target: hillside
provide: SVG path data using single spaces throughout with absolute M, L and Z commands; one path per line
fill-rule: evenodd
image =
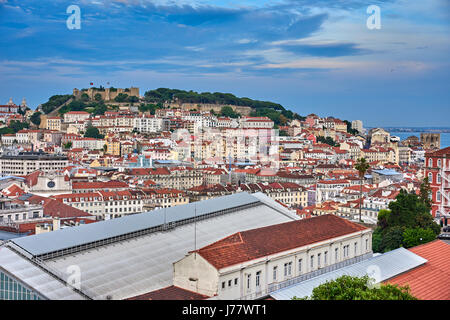
M 99 96 L 95 99 L 90 99 L 87 94 L 83 94 L 77 98 L 73 95 L 55 95 L 49 98 L 49 101 L 41 105 L 40 109 L 45 114 L 52 116 L 61 115 L 70 111 L 86 111 L 95 115 L 103 114 L 108 110 L 117 110 L 120 104 L 137 106 L 142 113 L 148 111 L 154 114 L 156 109 L 161 108 L 184 106 L 190 106 L 190 109 L 195 109 L 201 111 L 210 111 L 220 116 L 226 116 L 235 118 L 243 115 L 258 116 L 266 116 L 273 120 L 277 126 L 287 124 L 288 120 L 295 119 L 304 119 L 301 116 L 286 109 L 280 104 L 268 101 L 264 101 L 254 100 L 246 97 L 240 98 L 230 93 L 211 92 L 196 93 L 198 92 L 164 88 L 158 88 L 158 89 L 146 91 L 142 99 L 124 94 L 120 94 L 116 97 L 114 102 L 109 101 L 105 102 Z

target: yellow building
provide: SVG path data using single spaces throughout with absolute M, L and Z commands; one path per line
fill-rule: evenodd
M 119 140 L 114 138 L 107 138 L 109 139 L 105 139 L 105 144 L 107 145 L 106 154 L 117 156 L 120 156 L 121 154 L 121 145 Z
M 46 129 L 48 130 L 52 130 L 61 131 L 61 129 L 62 119 L 58 117 L 48 117 L 46 123 Z

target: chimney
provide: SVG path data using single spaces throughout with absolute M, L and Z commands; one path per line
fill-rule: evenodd
M 59 230 L 60 228 L 60 220 L 59 216 L 57 216 L 53 218 L 53 231 Z

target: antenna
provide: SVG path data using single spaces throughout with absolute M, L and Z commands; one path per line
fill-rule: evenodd
M 194 205 L 194 259 L 196 259 L 196 202 Z

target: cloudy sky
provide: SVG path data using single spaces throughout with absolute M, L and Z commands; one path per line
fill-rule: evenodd
M 33 108 L 55 94 L 71 93 L 73 88 L 87 88 L 89 84 L 120 87 L 138 86 L 143 94 L 146 90 L 164 87 L 199 91 L 229 92 L 238 96 L 277 102 L 303 116 L 313 112 L 323 116 L 330 115 L 350 120 L 361 119 L 366 126 L 450 126 L 450 0 L 369 0 L 241 0 L 91 0 L 73 1 L 0 0 L 0 104 L 6 103 L 10 97 L 18 104 L 24 96 Z M 370 30 L 366 26 L 368 5 L 378 5 L 381 10 L 381 29 Z M 66 21 L 70 15 L 65 11 L 69 5 L 78 5 L 81 10 L 81 29 L 68 30 Z

